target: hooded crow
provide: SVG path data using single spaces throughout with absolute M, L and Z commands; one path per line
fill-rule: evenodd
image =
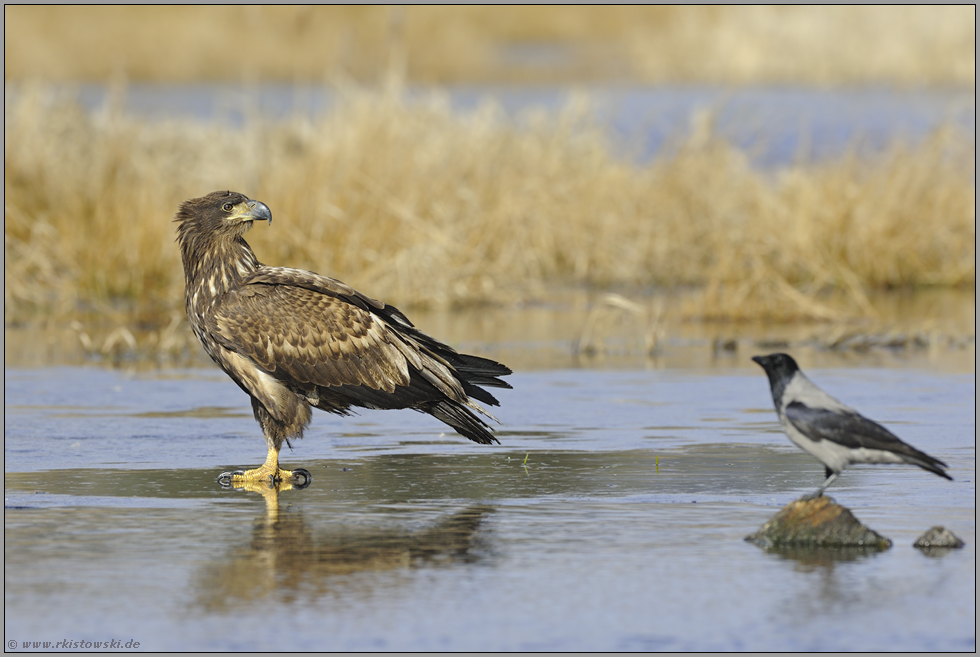
M 775 406 L 782 427 L 791 441 L 823 463 L 827 478 L 817 491 L 817 497 L 833 482 L 847 466 L 857 463 L 907 463 L 915 465 L 948 479 L 953 480 L 945 471 L 946 464 L 906 444 L 885 428 L 827 394 L 808 379 L 802 372 L 793 358 L 786 354 L 778 353 L 751 358 L 765 370 L 769 380 Z

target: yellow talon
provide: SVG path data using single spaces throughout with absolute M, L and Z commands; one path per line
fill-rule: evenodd
M 283 470 L 278 467 L 278 450 L 270 448 L 265 463 L 257 468 L 243 471 L 226 472 L 219 475 L 218 481 L 222 486 L 236 488 L 244 488 L 250 490 L 264 486 L 280 490 L 288 490 L 294 488 L 305 488 L 311 481 L 311 474 L 306 469 L 298 469 L 294 471 Z

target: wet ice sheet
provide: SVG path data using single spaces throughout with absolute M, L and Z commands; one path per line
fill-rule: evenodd
M 716 443 L 769 445 L 796 452 L 778 427 L 766 378 L 758 367 L 744 370 L 673 370 L 621 371 L 567 370 L 518 374 L 509 378 L 516 390 L 495 391 L 504 404 L 492 410 L 502 423 L 496 428 L 502 444 L 490 448 L 468 442 L 431 417 L 409 411 L 363 411 L 352 417 L 339 417 L 316 411 L 306 437 L 281 453 L 285 463 L 359 455 L 400 453 L 477 454 L 511 449 L 531 451 L 574 448 L 593 450 L 629 450 Z M 47 469 L 112 467 L 135 468 L 187 468 L 239 466 L 262 462 L 265 455 L 264 441 L 245 395 L 219 370 L 169 370 L 138 374 L 92 368 L 49 368 L 29 370 L 5 370 L 5 471 L 20 472 Z M 929 453 L 968 448 L 972 459 L 976 376 L 892 369 L 818 369 L 811 379 L 868 416 L 889 426 L 906 441 Z
M 259 494 L 220 490 L 213 480 L 222 467 L 258 464 L 265 449 L 243 394 L 218 372 L 196 371 L 129 376 L 113 371 L 65 369 L 6 372 L 5 627 L 8 640 L 137 639 L 145 649 L 662 650 L 973 650 L 975 645 L 975 378 L 898 370 L 818 370 L 810 374 L 818 383 L 950 465 L 954 483 L 912 467 L 866 466 L 847 471 L 831 489 L 832 496 L 896 545 L 882 554 L 836 553 L 768 554 L 742 540 L 785 504 L 820 484 L 823 468 L 779 433 L 762 371 L 713 373 L 684 371 L 564 371 L 514 375 L 515 392 L 502 392 L 500 446 L 478 446 L 442 432 L 437 422 L 415 413 L 374 412 L 347 419 L 318 414 L 308 435 L 284 461 L 313 471 L 310 489 L 282 493 L 277 516 Z M 967 541 L 967 548 L 933 559 L 910 547 L 915 538 L 933 524 L 943 524 Z

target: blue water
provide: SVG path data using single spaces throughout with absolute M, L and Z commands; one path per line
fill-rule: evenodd
M 767 553 L 743 540 L 783 506 L 822 482 L 822 466 L 790 444 L 778 427 L 762 370 L 744 368 L 675 370 L 551 370 L 513 374 L 514 391 L 501 391 L 499 446 L 478 446 L 445 431 L 435 419 L 415 413 L 367 411 L 350 419 L 317 413 L 306 437 L 282 453 L 283 465 L 311 470 L 313 485 L 268 499 L 257 493 L 221 490 L 214 478 L 225 468 L 258 465 L 266 450 L 244 394 L 216 369 L 131 373 L 93 368 L 5 370 L 5 632 L 7 641 L 138 640 L 142 650 L 975 650 L 975 376 L 914 369 L 847 368 L 813 369 L 810 378 L 925 451 L 949 462 L 953 483 L 911 466 L 859 466 L 847 471 L 828 492 L 866 524 L 895 542 L 890 551 L 874 554 L 835 552 Z M 963 550 L 928 557 L 910 545 L 932 525 L 944 525 L 968 543 Z

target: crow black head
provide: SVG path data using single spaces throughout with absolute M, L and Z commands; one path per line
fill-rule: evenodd
M 762 366 L 771 379 L 775 376 L 781 379 L 787 379 L 800 369 L 795 360 L 787 354 L 783 353 L 775 353 L 765 356 L 754 356 L 752 360 Z
M 787 354 L 781 353 L 777 353 L 764 356 L 756 356 L 751 359 L 760 365 L 765 371 L 769 380 L 774 401 L 778 409 L 784 389 L 787 385 L 799 368 L 795 360 Z

